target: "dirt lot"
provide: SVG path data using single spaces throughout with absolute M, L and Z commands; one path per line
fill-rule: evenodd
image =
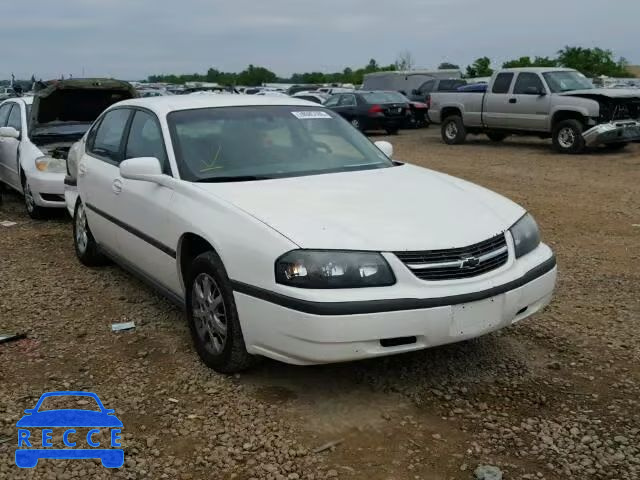
M 62 216 L 44 223 L 28 220 L 18 196 L 5 193 L 0 218 L 18 225 L 0 228 L 0 330 L 26 332 L 26 340 L 0 345 L 0 478 L 69 478 L 232 479 L 471 479 L 478 464 L 499 466 L 506 479 L 640 479 L 640 144 L 618 153 L 595 152 L 574 158 L 553 154 L 547 141 L 511 139 L 497 146 L 480 137 L 461 147 L 441 145 L 436 127 L 392 137 L 398 158 L 459 176 L 502 193 L 527 207 L 537 217 L 545 241 L 555 249 L 561 271 L 554 303 L 542 313 L 517 326 L 477 340 L 413 354 L 358 363 L 302 368 L 266 361 L 251 372 L 233 377 L 220 376 L 202 366 L 194 353 L 182 314 L 116 266 L 93 270 L 80 266 L 73 252 L 70 221 Z M 43 460 L 30 472 L 15 468 L 16 422 L 44 391 L 94 390 L 124 423 L 125 467 L 110 472 L 94 461 Z M 112 334 L 111 322 L 135 320 L 136 330 Z M 343 443 L 317 454 L 313 450 L 333 440 Z

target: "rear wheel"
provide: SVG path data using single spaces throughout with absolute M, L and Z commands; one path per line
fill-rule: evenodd
M 87 220 L 85 207 L 80 199 L 77 200 L 74 213 L 73 226 L 74 245 L 76 254 L 81 263 L 87 266 L 92 267 L 104 265 L 107 261 L 106 257 L 100 253 L 97 242 L 95 240 L 89 227 Z
M 488 131 L 487 136 L 492 142 L 501 142 L 506 139 L 508 135 L 506 134 L 501 133 L 497 132 L 489 132 Z
M 362 124 L 359 119 L 355 118 L 353 118 L 350 122 L 352 126 L 358 130 L 363 131 Z
M 256 358 L 247 352 L 239 321 L 232 288 L 225 269 L 218 255 L 213 250 L 197 256 L 192 263 L 188 276 L 186 301 L 189 326 L 196 350 L 202 361 L 209 367 L 221 373 L 234 373 L 247 369 L 255 363 Z
M 573 119 L 568 119 L 557 123 L 553 129 L 552 137 L 554 149 L 559 153 L 570 154 L 578 154 L 583 152 L 585 148 L 585 142 L 582 135 L 583 131 L 583 126 L 580 121 Z
M 466 140 L 467 133 L 461 117 L 456 115 L 447 117 L 444 121 L 441 128 L 441 134 L 443 141 L 447 144 L 452 145 L 463 144 Z

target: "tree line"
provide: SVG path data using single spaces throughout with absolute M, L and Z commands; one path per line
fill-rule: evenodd
M 153 83 L 160 82 L 178 84 L 189 82 L 213 82 L 225 85 L 234 85 L 257 86 L 267 83 L 319 84 L 346 83 L 357 85 L 362 83 L 365 74 L 384 71 L 408 70 L 413 67 L 413 59 L 409 51 L 400 53 L 394 64 L 380 65 L 375 59 L 371 59 L 364 67 L 353 69 L 348 67 L 340 72 L 328 73 L 317 71 L 302 73 L 295 73 L 288 78 L 280 77 L 265 67 L 250 65 L 240 73 L 223 72 L 211 67 L 205 74 L 167 75 L 150 75 L 147 80 Z M 624 58 L 616 58 L 611 50 L 568 46 L 558 51 L 556 57 L 525 56 L 504 62 L 501 68 L 528 67 L 562 67 L 573 68 L 592 78 L 602 75 L 613 77 L 629 77 L 633 76 L 627 71 L 628 61 Z M 491 59 L 485 56 L 477 59 L 464 70 L 464 77 L 473 78 L 491 76 L 494 70 Z M 462 70 L 457 63 L 444 62 L 439 65 L 438 69 L 451 69 Z

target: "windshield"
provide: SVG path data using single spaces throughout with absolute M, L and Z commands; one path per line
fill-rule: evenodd
M 594 87 L 590 80 L 582 74 L 576 71 L 558 71 L 554 72 L 542 73 L 550 89 L 553 93 L 557 93 L 587 89 L 593 89 Z
M 171 112 L 167 117 L 179 170 L 182 178 L 188 181 L 214 182 L 254 180 L 392 167 L 393 163 L 365 137 L 340 117 L 329 110 L 307 106 L 249 106 L 243 107 L 209 108 Z

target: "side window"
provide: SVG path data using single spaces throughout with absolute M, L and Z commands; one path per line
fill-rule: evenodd
M 432 81 L 428 81 L 421 85 L 418 91 L 423 94 L 431 93 L 434 90 L 435 86 L 435 80 L 430 80 Z
M 543 84 L 540 78 L 537 74 L 528 72 L 523 72 L 518 75 L 514 88 L 514 94 L 522 94 L 537 95 L 544 90 Z
M 22 130 L 21 113 L 20 104 L 14 103 L 11 111 L 8 118 L 7 125 L 8 127 L 12 127 L 21 132 Z
M 342 95 L 340 101 L 339 106 L 356 106 L 356 100 L 354 95 Z
M 9 103 L 7 103 L 3 104 L 0 108 L 0 127 L 5 127 L 7 122 L 7 121 L 12 105 L 13 102 Z
M 508 93 L 511 84 L 515 73 L 510 73 L 504 72 L 506 73 L 501 73 L 496 76 L 492 89 L 492 93 L 499 94 L 504 94 Z
M 125 159 L 140 157 L 153 157 L 157 158 L 162 166 L 164 174 L 170 172 L 161 130 L 158 121 L 153 115 L 143 111 L 137 110 L 132 121 L 125 151 Z
M 126 109 L 117 109 L 109 112 L 105 115 L 97 129 L 90 152 L 96 155 L 118 163 L 120 162 L 120 150 L 123 134 L 132 110 Z
M 330 97 L 324 105 L 327 107 L 332 107 L 337 106 L 340 99 L 340 95 L 332 95 L 334 96 Z

